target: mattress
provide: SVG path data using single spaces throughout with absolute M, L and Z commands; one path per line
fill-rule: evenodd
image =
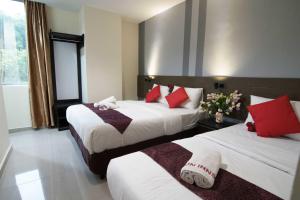
M 66 112 L 67 120 L 74 128 L 83 142 L 84 145 L 90 154 L 103 152 L 103 151 L 129 145 L 166 135 L 171 135 L 194 127 L 198 120 L 205 117 L 205 114 L 197 109 L 191 109 L 181 108 L 169 109 L 166 105 L 159 103 L 146 103 L 143 101 L 118 101 L 119 108 L 115 110 L 133 119 L 129 126 L 127 128 L 124 133 L 120 134 L 114 127 L 109 124 L 104 122 L 101 118 L 87 107 L 81 104 L 70 106 Z
M 201 153 L 205 149 L 212 149 L 221 153 L 222 157 L 222 163 L 221 168 L 234 174 L 249 182 L 254 184 L 284 199 L 289 199 L 297 166 L 297 161 L 300 154 L 300 142 L 285 138 L 262 138 L 253 133 L 247 131 L 244 124 L 239 124 L 234 126 L 184 139 L 173 142 L 194 153 Z M 121 199 L 126 200 L 170 199 L 177 200 L 182 199 L 199 200 L 199 197 L 182 185 L 158 164 L 142 152 L 136 152 L 111 160 L 107 173 L 107 180 L 113 199 L 117 200 Z

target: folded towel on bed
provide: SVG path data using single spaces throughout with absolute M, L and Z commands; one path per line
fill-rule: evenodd
M 98 110 L 106 110 L 119 108 L 120 107 L 116 104 L 107 102 L 103 102 L 105 103 L 100 103 L 99 106 L 96 106 L 100 109 Z
M 113 96 L 112 96 L 110 97 L 109 97 L 100 101 L 96 103 L 94 103 L 94 107 L 97 107 L 102 106 L 107 103 L 117 104 L 116 103 L 117 99 Z
M 204 155 L 197 155 L 193 154 L 191 158 L 185 165 L 181 170 L 181 172 L 180 177 L 186 182 L 190 184 L 194 184 L 195 183 L 198 187 L 205 188 L 210 188 L 213 186 L 215 179 L 220 167 L 221 161 L 221 157 L 220 153 L 214 151 L 206 150 Z

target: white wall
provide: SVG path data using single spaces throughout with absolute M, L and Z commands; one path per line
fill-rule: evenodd
M 7 125 L 6 114 L 4 103 L 2 86 L 0 86 L 0 170 L 1 170 L 6 154 L 7 156 L 9 146 L 8 131 Z
M 122 99 L 122 50 L 121 37 L 122 39 L 121 30 L 121 17 L 115 14 L 94 8 L 90 7 L 84 7 L 81 14 L 82 19 L 80 19 L 83 27 L 82 30 L 85 34 L 85 46 L 84 50 L 85 60 L 85 66 L 82 75 L 84 80 L 86 81 L 82 87 L 87 89 L 85 99 L 89 102 L 95 102 L 107 97 L 113 95 L 118 99 Z
M 81 34 L 80 29 L 79 16 L 79 12 L 72 11 L 68 11 L 52 7 L 47 6 L 47 11 L 48 25 L 49 29 L 52 29 L 52 31 L 57 32 L 67 33 L 72 34 Z
M 29 90 L 28 85 L 4 85 L 3 88 L 3 92 L 5 107 L 7 115 L 8 129 L 15 129 L 22 128 L 31 127 L 30 105 L 29 102 Z
M 81 50 L 81 71 L 82 89 L 82 98 L 83 102 L 88 102 L 88 96 L 87 81 L 87 77 L 86 60 L 86 49 L 85 44 L 84 46 Z M 79 22 L 80 32 L 81 34 L 85 33 L 85 10 L 83 7 L 80 11 L 79 16 Z M 85 36 L 85 41 L 86 39 L 86 34 Z
M 87 76 L 86 61 L 85 48 L 84 46 L 81 50 L 81 74 L 82 90 L 82 101 L 87 103 L 88 102 L 88 98 L 87 83 Z
M 131 22 L 122 22 L 121 16 L 100 9 L 89 7 L 84 7 L 78 12 L 67 11 L 51 7 L 47 7 L 49 28 L 55 31 L 76 34 L 85 34 L 85 46 L 81 49 L 82 85 L 82 94 L 84 102 L 91 102 L 98 101 L 109 96 L 113 95 L 120 99 L 137 99 L 137 86 L 138 64 L 138 25 Z
M 137 98 L 137 86 L 138 66 L 138 33 L 139 29 L 138 28 L 138 24 L 130 22 L 124 21 L 122 23 L 122 55 L 123 77 L 123 99 L 128 100 L 136 100 Z

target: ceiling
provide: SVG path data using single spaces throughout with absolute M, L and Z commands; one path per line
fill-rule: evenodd
M 126 18 L 130 19 L 134 21 L 139 22 L 143 21 L 152 17 L 184 1 L 185 0 L 37 0 L 37 1 L 45 3 L 50 6 L 57 7 L 62 9 L 73 10 L 78 10 L 84 5 L 86 5 L 98 8 L 116 13 Z

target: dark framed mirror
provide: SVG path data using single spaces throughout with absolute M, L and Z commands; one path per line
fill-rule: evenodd
M 82 94 L 81 71 L 81 60 L 80 51 L 84 44 L 84 35 L 76 35 L 54 32 L 50 31 L 49 35 L 50 41 L 50 47 L 51 59 L 52 71 L 53 91 L 54 103 L 53 108 L 55 115 L 55 119 L 56 125 L 59 130 L 63 130 L 68 129 L 68 123 L 66 117 L 66 111 L 69 106 L 76 104 L 82 103 Z
M 80 50 L 84 45 L 84 35 L 76 35 L 54 32 L 50 31 L 50 42 L 51 60 L 52 70 L 53 86 L 54 102 L 57 103 L 78 102 L 82 102 L 82 94 L 81 73 L 81 69 Z

